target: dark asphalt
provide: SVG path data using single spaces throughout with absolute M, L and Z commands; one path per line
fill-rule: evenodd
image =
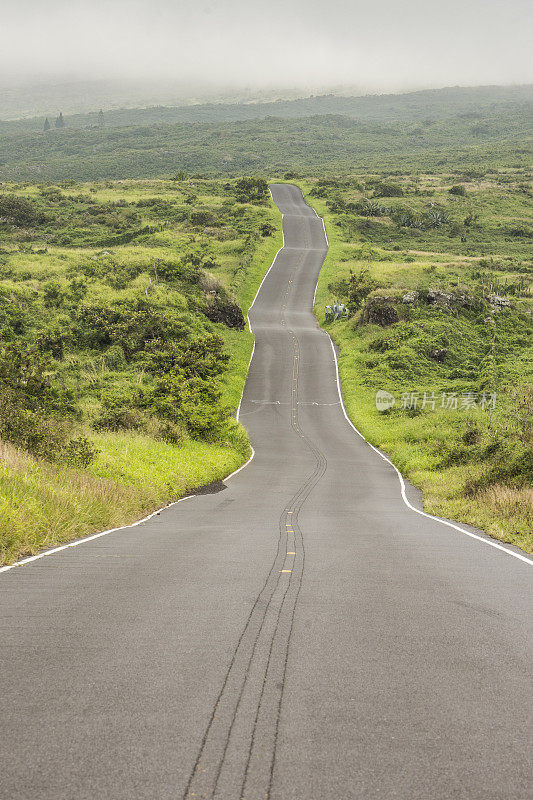
M 378 800 L 531 800 L 532 671 L 531 666 L 531 565 L 409 510 L 401 499 L 397 473 L 350 429 L 340 407 L 331 345 L 311 314 L 313 292 L 326 249 L 323 226 L 294 186 L 272 186 L 274 199 L 284 213 L 285 248 L 278 255 L 250 315 L 256 335 L 256 348 L 241 408 L 241 420 L 250 431 L 256 452 L 253 462 L 227 482 L 226 490 L 184 501 L 142 525 L 89 541 L 0 574 L 1 632 L 1 679 L 0 798 L 7 800 L 179 800 L 183 798 L 219 798 L 223 800 Z

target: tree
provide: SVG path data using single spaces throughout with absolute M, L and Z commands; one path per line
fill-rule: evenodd
M 98 125 L 101 127 L 105 126 L 104 125 L 104 114 L 102 109 L 101 108 L 98 114 Z
M 65 120 L 64 120 L 62 112 L 61 111 L 59 115 L 56 119 L 55 124 L 56 129 L 61 129 L 65 127 Z
M 50 130 L 50 128 L 51 126 L 49 121 L 48 118 L 46 118 L 44 124 L 44 128 L 43 128 L 45 132 Z

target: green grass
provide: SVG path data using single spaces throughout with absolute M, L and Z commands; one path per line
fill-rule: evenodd
M 156 495 L 161 494 L 161 500 L 166 501 L 180 496 L 188 491 L 228 475 L 243 463 L 243 454 L 236 447 L 193 440 L 189 440 L 179 447 L 136 433 L 106 433 L 92 438 L 100 452 L 95 461 L 89 468 L 89 472 L 98 478 L 119 482 L 125 486 L 142 487 Z
M 18 557 L 39 551 L 97 531 L 127 524 L 180 497 L 197 487 L 226 476 L 242 464 L 244 455 L 238 449 L 190 440 L 179 448 L 138 435 L 124 434 L 106 434 L 95 439 L 102 452 L 88 471 L 63 468 L 33 458 L 27 454 L 8 445 L 0 444 L 0 563 L 11 563 Z
M 24 309 L 24 338 L 32 342 L 52 323 L 69 330 L 71 306 L 50 307 L 43 302 L 47 282 L 54 281 L 66 292 L 73 276 L 85 275 L 89 299 L 108 305 L 147 293 L 157 306 L 182 309 L 188 324 L 196 326 L 200 337 L 208 330 L 221 336 L 230 361 L 219 382 L 228 416 L 237 410 L 254 341 L 251 333 L 208 321 L 195 309 L 204 297 L 198 286 L 157 282 L 155 271 L 160 263 L 174 263 L 181 254 L 195 248 L 212 256 L 211 276 L 233 296 L 246 314 L 261 281 L 281 244 L 281 218 L 275 206 L 235 205 L 220 182 L 196 180 L 192 185 L 159 180 L 83 185 L 62 189 L 58 196 L 47 198 L 42 186 L 11 184 L 2 191 L 35 201 L 42 210 L 44 221 L 33 229 L 7 229 L 0 255 L 0 311 L 9 315 L 14 306 Z M 73 433 L 86 434 L 99 453 L 88 469 L 70 469 L 38 459 L 6 443 L 0 443 L 0 563 L 4 563 L 76 537 L 132 521 L 202 485 L 225 477 L 245 462 L 251 452 L 245 430 L 231 420 L 225 440 L 207 441 L 185 434 L 179 446 L 163 441 L 150 418 L 146 430 L 97 433 L 90 426 L 102 410 L 102 396 L 108 392 L 130 394 L 140 386 L 150 386 L 150 379 L 135 362 L 111 364 L 106 351 L 79 346 L 75 338 L 67 344 L 64 359 L 53 361 L 53 379 L 74 391 L 78 416 L 72 420 Z M 96 219 L 86 212 L 92 204 L 70 200 L 71 192 L 101 204 L 112 203 L 141 214 L 131 226 L 158 225 L 158 208 L 136 204 L 144 199 L 158 197 L 167 202 L 165 227 L 127 243 L 105 247 L 101 242 L 110 235 L 112 220 L 105 211 Z M 191 227 L 186 215 L 197 210 L 212 212 L 219 226 L 213 228 Z M 105 248 L 110 254 L 107 268 L 88 273 L 84 265 L 98 264 L 98 253 Z M 274 235 L 263 237 L 257 231 L 266 221 L 273 226 Z M 8 315 L 2 338 L 13 336 Z M 57 241 L 67 236 L 68 244 Z
M 47 462 L 37 461 L 27 454 L 8 445 L 0 444 L 0 457 L 0 562 L 9 564 L 22 556 L 36 553 L 43 549 L 101 530 L 131 522 L 165 502 L 167 498 L 162 490 L 152 491 L 142 486 L 133 486 L 94 477 L 88 472 L 62 468 Z
M 530 255 L 527 241 L 514 241 L 511 249 L 497 228 L 523 213 L 522 198 L 514 199 L 512 190 L 523 178 L 515 176 L 509 191 L 504 182 L 480 189 L 474 201 L 484 221 L 466 256 L 460 245 L 441 233 L 423 233 L 414 240 L 410 231 L 390 226 L 386 239 L 382 231 L 357 227 L 358 217 L 348 226 L 342 214 L 329 211 L 326 198 L 309 195 L 315 183 L 301 183 L 308 201 L 325 220 L 330 247 L 319 281 L 314 314 L 340 348 L 339 367 L 344 401 L 349 417 L 370 442 L 386 452 L 399 469 L 423 492 L 425 511 L 477 526 L 496 538 L 533 553 L 533 490 L 531 484 L 531 387 L 533 383 L 533 364 L 530 295 L 512 297 L 514 308 L 486 319 L 491 313 L 450 312 L 422 307 L 411 309 L 395 304 L 404 318 L 387 327 L 363 323 L 359 313 L 345 321 L 326 322 L 324 308 L 339 294 L 342 280 L 363 267 L 384 286 L 383 293 L 405 292 L 420 286 L 463 287 L 473 291 L 478 279 L 474 277 L 486 257 L 489 244 L 495 264 L 507 266 L 505 274 L 513 279 L 528 272 Z M 446 410 L 436 405 L 435 411 L 401 409 L 402 392 L 440 393 L 475 391 L 479 397 L 483 390 L 498 392 L 496 409 Z M 396 398 L 396 406 L 386 414 L 377 411 L 374 398 L 379 388 L 391 392 Z M 443 365 L 427 357 L 428 348 L 445 337 L 448 352 Z M 347 197 L 355 192 L 345 187 L 340 193 Z

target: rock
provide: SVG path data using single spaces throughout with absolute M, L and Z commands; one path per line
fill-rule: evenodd
M 503 308 L 509 308 L 511 305 L 510 300 L 507 298 L 492 293 L 487 296 L 487 301 L 494 309 L 499 310 Z
M 419 296 L 419 291 L 410 291 L 404 295 L 402 299 L 402 303 L 410 305 L 414 305 L 417 303 Z
M 427 303 L 430 304 L 437 305 L 443 308 L 451 308 L 456 307 L 471 308 L 476 305 L 476 299 L 471 295 L 460 291 L 446 292 L 436 289 L 429 289 L 427 295 Z
M 434 348 L 429 353 L 429 357 L 438 362 L 438 363 L 442 363 L 445 361 L 447 354 L 447 348 Z
M 399 321 L 398 313 L 392 302 L 392 298 L 380 296 L 376 296 L 368 299 L 363 308 L 363 321 L 370 324 L 377 324 L 383 327 L 393 324 Z
M 235 301 L 228 297 L 215 295 L 208 295 L 208 300 L 205 306 L 202 310 L 206 317 L 213 322 L 220 322 L 231 328 L 235 328 L 242 331 L 245 327 L 245 320 L 241 309 Z
M 436 289 L 429 289 L 427 295 L 427 303 L 433 305 L 437 305 L 443 307 L 449 308 L 451 304 L 452 299 L 452 295 Z

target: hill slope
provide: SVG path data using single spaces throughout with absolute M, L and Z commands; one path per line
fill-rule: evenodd
M 516 86 L 452 87 L 399 94 L 382 94 L 347 97 L 332 94 L 272 102 L 191 104 L 174 107 L 159 105 L 143 108 L 125 108 L 105 110 L 104 119 L 107 127 L 118 127 L 138 125 L 210 122 L 214 123 L 259 120 L 272 116 L 285 119 L 327 115 L 344 115 L 361 121 L 396 122 L 409 122 L 463 116 L 474 120 L 479 116 L 501 114 L 533 102 L 533 85 Z M 0 133 L 42 131 L 45 117 L 41 116 L 0 123 Z M 65 121 L 70 129 L 98 126 L 98 107 L 93 112 L 65 115 Z M 61 108 L 51 107 L 49 115 L 51 123 Z

